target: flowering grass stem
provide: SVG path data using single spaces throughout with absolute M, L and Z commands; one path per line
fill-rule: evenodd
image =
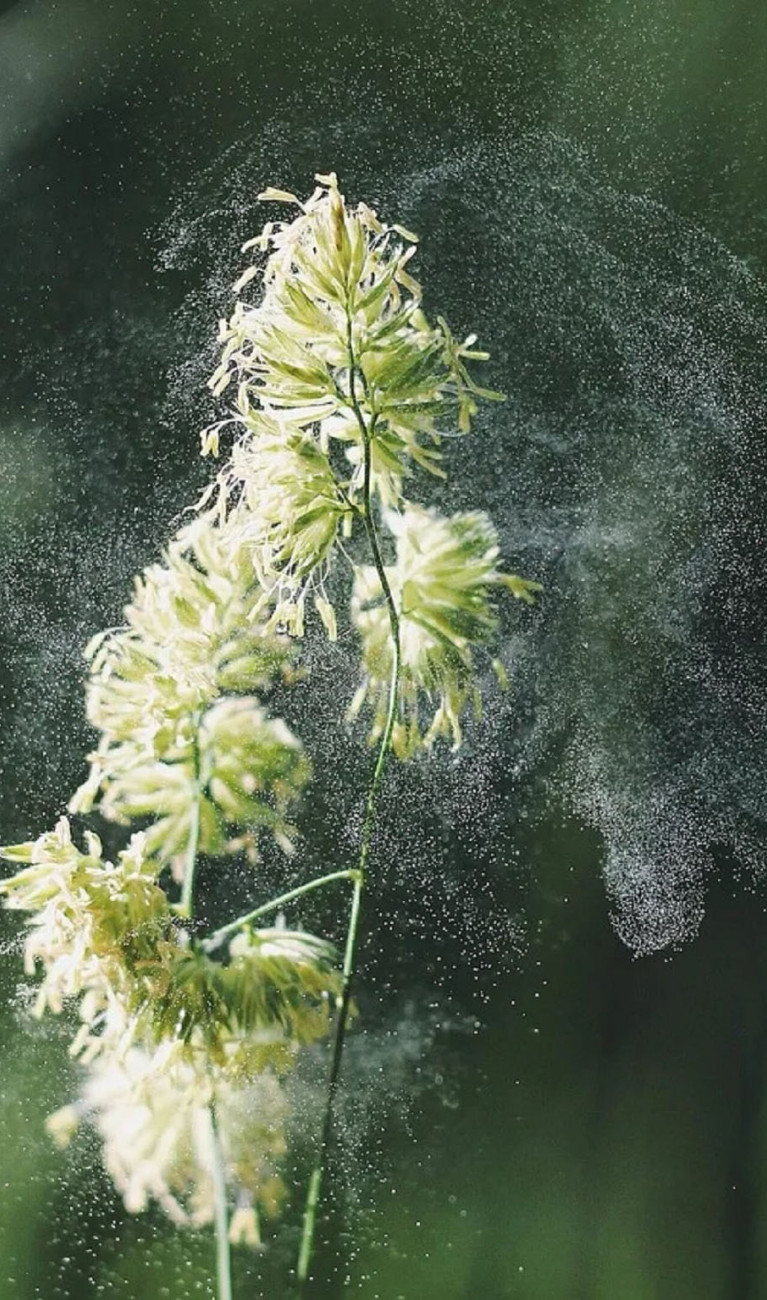
M 178 911 L 183 918 L 191 918 L 193 909 L 193 895 L 200 829 L 200 764 L 199 743 L 195 740 L 193 748 L 194 774 L 194 797 L 191 807 L 189 833 L 184 859 L 182 890 Z
M 337 880 L 357 880 L 358 872 L 354 869 L 346 869 L 326 874 L 303 884 L 275 898 L 213 932 L 201 945 L 207 953 L 217 947 L 230 935 L 262 916 L 314 890 Z
M 232 1290 L 228 1225 L 227 1193 L 223 1154 L 215 1111 L 215 1106 L 211 1103 L 209 1111 L 212 1147 L 212 1174 L 214 1190 L 215 1209 L 214 1213 L 217 1269 L 217 1300 L 232 1300 Z
M 350 398 L 363 439 L 364 461 L 363 501 L 360 512 L 374 563 L 381 585 L 389 615 L 393 648 L 393 656 L 387 714 L 367 798 L 350 912 L 332 1054 L 318 1155 L 309 1183 L 296 1274 L 300 1292 L 307 1281 L 313 1251 L 317 1211 L 320 1199 L 324 1165 L 332 1133 L 334 1107 L 349 1016 L 356 950 L 378 795 L 390 750 L 397 715 L 401 654 L 399 615 L 386 573 L 371 508 L 371 445 L 375 423 L 375 416 L 366 424 L 356 397 L 357 362 L 354 355 L 351 316 L 347 312 L 347 339 L 350 363 L 349 370 Z
M 226 1179 L 224 1159 L 215 1111 L 215 1104 L 211 1102 L 208 1109 L 210 1124 L 211 1152 L 212 1161 L 211 1169 L 214 1197 L 214 1217 L 217 1281 L 217 1300 L 232 1300 L 232 1290 Z M 184 859 L 184 872 L 179 912 L 184 918 L 192 919 L 194 900 L 193 891 L 200 832 L 200 757 L 199 742 L 195 739 L 193 748 L 194 762 L 194 797 L 191 808 L 189 834 Z M 194 721 L 199 725 L 199 718 Z

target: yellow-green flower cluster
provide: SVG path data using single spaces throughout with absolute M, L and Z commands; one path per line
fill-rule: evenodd
M 317 177 L 318 187 L 306 204 L 284 191 L 268 190 L 261 197 L 297 205 L 301 211 L 293 221 L 268 223 L 261 235 L 244 247 L 260 249 L 264 262 L 248 269 L 234 288 L 242 290 L 261 270 L 261 298 L 256 306 L 239 301 L 231 319 L 221 324 L 222 359 L 210 383 L 217 394 L 236 383 L 235 419 L 243 435 L 222 481 L 228 501 L 248 501 L 255 558 L 267 599 L 275 599 L 275 618 L 297 635 L 302 631 L 305 595 L 318 569 L 320 585 L 341 522 L 349 533 L 370 489 L 384 505 L 398 505 L 413 464 L 438 474 L 440 432 L 448 423 L 468 432 L 478 396 L 499 396 L 474 384 L 465 363 L 486 358 L 474 348 L 474 336 L 458 344 L 441 318 L 432 326 L 421 308 L 421 288 L 406 269 L 415 250 L 416 237 L 397 225 L 384 225 L 367 205 L 347 206 L 333 174 Z M 332 637 L 336 623 L 321 589 L 319 609 Z M 203 437 L 204 450 L 217 450 L 220 424 Z M 346 449 L 345 466 L 333 449 Z M 366 482 L 366 448 L 370 456 Z
M 327 1031 L 331 999 L 340 990 L 333 946 L 309 934 L 277 927 L 240 934 L 230 942 L 227 962 L 214 961 L 200 947 L 190 947 L 165 965 L 162 986 L 156 987 L 152 1010 L 153 1033 L 186 1045 L 191 1060 L 201 1053 L 231 1075 L 247 1076 L 267 1065 L 280 1070 L 292 1064 L 296 1048 L 322 1037 Z
M 234 517 L 225 522 L 210 511 L 177 534 L 161 564 L 153 564 L 137 579 L 133 602 L 125 608 L 127 626 L 96 639 L 89 648 L 91 670 L 87 696 L 89 721 L 102 733 L 87 780 L 70 802 L 71 811 L 86 812 L 96 804 L 105 817 L 123 824 L 146 821 L 147 851 L 161 863 L 171 863 L 180 873 L 191 837 L 199 832 L 198 846 L 203 853 L 222 854 L 230 843 L 242 846 L 242 836 L 231 840 L 233 829 L 244 831 L 254 852 L 259 832 L 270 829 L 284 847 L 289 847 L 291 829 L 285 814 L 310 775 L 301 744 L 281 721 L 269 719 L 256 699 L 243 693 L 266 688 L 276 674 L 290 674 L 290 647 L 250 617 L 260 595 L 248 544 Z
M 398 613 L 401 654 L 398 715 L 393 735 L 393 750 L 404 759 L 423 746 L 429 747 L 439 735 L 451 738 L 455 748 L 461 743 L 461 717 L 469 703 L 480 704 L 475 680 L 474 651 L 492 640 L 498 625 L 492 596 L 500 585 L 529 603 L 540 586 L 497 570 L 499 549 L 495 528 L 485 513 L 469 512 L 443 517 L 434 510 L 410 504 L 400 513 L 388 512 L 385 521 L 396 542 L 396 563 L 385 571 Z M 382 733 L 386 717 L 394 655 L 390 623 L 379 574 L 372 565 L 356 568 L 351 616 L 361 639 L 364 678 L 350 709 L 353 717 L 367 701 L 373 708 L 373 740 Z
M 316 605 L 332 639 L 336 638 L 332 608 L 324 593 L 323 580 L 340 527 L 351 523 L 351 507 L 338 486 L 327 456 L 307 430 L 295 429 L 286 432 L 265 417 L 254 417 L 250 428 L 258 431 L 234 446 L 229 477 L 236 491 L 241 483 L 244 507 L 238 513 L 243 540 L 248 545 L 261 590 L 253 615 L 260 616 L 273 609 L 266 628 L 284 627 L 294 636 L 303 636 L 305 599 L 309 588 L 314 587 Z
M 239 280 L 238 291 L 262 271 L 259 303 L 240 302 L 221 328 L 222 360 L 211 384 L 217 393 L 234 384 L 237 437 L 228 463 L 164 555 L 138 578 L 123 626 L 96 637 L 89 647 L 88 718 L 101 736 L 70 809 L 141 829 L 114 863 L 104 860 L 99 839 L 87 834 L 84 853 L 73 844 L 65 818 L 51 835 L 0 852 L 21 869 L 0 887 L 7 906 L 30 912 L 24 948 L 27 973 L 43 970 L 36 1012 L 77 1005 L 81 1023 L 72 1048 L 88 1072 L 81 1099 L 50 1118 L 49 1128 L 63 1142 L 86 1114 L 104 1138 L 105 1163 L 131 1212 L 155 1199 L 177 1223 L 208 1224 L 222 1175 L 235 1205 L 231 1238 L 259 1244 L 259 1211 L 276 1212 L 282 1192 L 276 1165 L 284 1148 L 285 1101 L 280 1082 L 301 1048 L 327 1033 L 331 1010 L 341 1003 L 340 1044 L 348 1000 L 331 945 L 303 931 L 249 926 L 251 919 L 330 880 L 355 877 L 355 908 L 365 872 L 333 871 L 220 928 L 206 942 L 191 933 L 196 856 L 244 850 L 253 861 L 266 832 L 288 853 L 292 847 L 291 807 L 310 775 L 301 743 L 262 703 L 263 691 L 294 676 L 290 636 L 303 636 L 309 596 L 332 640 L 338 631 L 326 584 L 334 552 L 343 551 L 354 573 L 350 620 L 359 635 L 364 678 L 350 711 L 371 707 L 373 738 L 384 734 L 403 759 L 442 736 L 460 744 L 462 714 L 477 698 L 475 654 L 498 632 L 494 596 L 502 585 L 527 602 L 538 586 L 499 570 L 497 534 L 486 515 L 476 512 L 444 516 L 404 499 L 405 480 L 419 468 L 439 475 L 441 433 L 469 431 L 478 398 L 499 396 L 475 385 L 466 363 L 483 359 L 472 336 L 459 344 L 441 318 L 430 324 L 409 269 L 416 238 L 363 205 L 349 207 L 330 173 L 306 203 L 274 189 L 261 196 L 299 206 L 295 220 L 268 224 L 254 242 L 261 260 Z M 181 904 L 172 907 L 159 885 L 165 865 L 183 883 Z M 376 530 L 382 513 L 397 558 L 385 570 Z M 203 435 L 203 450 L 217 452 L 220 424 Z M 373 564 L 354 563 L 363 538 Z
M 281 1077 L 294 1063 L 299 1047 L 324 1035 L 340 986 L 333 947 L 311 935 L 278 927 L 241 932 L 231 941 L 225 961 L 212 961 L 178 923 L 155 879 L 156 864 L 146 857 L 143 835 L 135 835 L 115 864 L 104 861 L 98 837 L 88 834 L 85 853 L 73 844 L 67 819 L 61 819 L 53 834 L 0 850 L 0 854 L 22 868 L 0 886 L 7 907 L 29 912 L 24 965 L 30 976 L 43 969 L 35 1014 L 77 1004 L 81 1023 L 71 1048 L 87 1069 L 81 1099 L 50 1117 L 48 1128 L 60 1145 L 68 1142 L 80 1118 L 87 1115 L 103 1136 L 105 1163 L 130 1211 L 138 1211 L 155 1198 L 177 1222 L 208 1223 L 213 1214 L 211 1108 L 215 1110 L 227 1181 L 238 1202 L 231 1229 L 237 1239 L 258 1244 L 258 1205 L 272 1213 L 277 1209 L 282 1189 L 273 1164 L 284 1148 Z
M 154 879 L 156 866 L 145 853 L 144 835 L 136 834 L 114 864 L 104 860 L 99 839 L 88 832 L 84 853 L 72 841 L 69 824 L 63 817 L 53 832 L 31 842 L 0 849 L 1 857 L 22 866 L 18 873 L 0 884 L 6 907 L 30 912 L 24 952 L 26 973 L 44 972 L 35 1011 L 61 1013 L 65 1003 L 79 999 L 82 1027 L 73 1049 L 91 1059 L 100 1054 L 119 1055 L 135 1040 L 173 1043 L 186 1060 L 207 1059 L 234 1076 L 267 1063 L 275 1067 L 290 1064 L 296 1047 L 320 1037 L 326 1032 L 330 999 L 338 993 L 339 982 L 333 946 L 309 934 L 280 927 L 243 931 L 231 940 L 225 962 L 213 961 L 174 917 L 165 894 Z
M 255 693 L 294 676 L 291 644 L 259 619 L 263 595 L 244 503 L 240 510 L 208 510 L 178 532 L 162 560 L 138 577 L 124 626 L 95 639 L 86 652 L 91 662 L 87 716 L 101 734 L 87 780 L 71 801 L 72 810 L 87 812 L 95 805 L 112 822 L 145 826 L 113 863 L 104 860 L 99 839 L 87 832 L 85 852 L 75 847 L 65 818 L 51 835 L 0 852 L 22 869 L 0 886 L 8 906 L 30 912 L 24 950 L 27 973 L 43 972 L 35 1011 L 78 1008 L 80 1024 L 71 1048 L 87 1073 L 81 1100 L 51 1118 L 51 1131 L 60 1139 L 71 1135 L 73 1118 L 86 1112 L 103 1134 L 106 1163 L 130 1208 L 139 1209 L 153 1196 L 176 1218 L 203 1224 L 212 1216 L 211 1107 L 215 1110 L 228 1187 L 238 1200 L 231 1231 L 239 1239 L 258 1242 L 257 1206 L 276 1209 L 280 1188 L 272 1164 L 283 1148 L 280 1076 L 294 1064 L 299 1047 L 325 1034 L 340 984 L 332 947 L 308 934 L 276 928 L 241 933 L 215 961 L 190 934 L 157 881 L 164 863 L 190 884 L 197 854 L 243 849 L 255 858 L 259 837 L 268 830 L 287 852 L 291 849 L 290 807 L 310 774 L 303 748 L 282 720 L 269 717 Z
M 80 1102 L 52 1115 L 47 1126 L 60 1145 L 66 1145 L 81 1118 L 87 1117 L 103 1139 L 104 1163 L 130 1213 L 140 1213 L 154 1200 L 177 1225 L 199 1227 L 211 1223 L 214 1216 L 214 1184 L 216 1160 L 222 1159 L 228 1190 L 237 1206 L 230 1223 L 230 1239 L 254 1246 L 260 1245 L 259 1210 L 270 1216 L 278 1213 L 285 1190 L 277 1169 L 285 1148 L 286 1098 L 278 1076 L 266 1069 L 247 1081 L 233 1080 L 225 1069 L 205 1067 L 178 1054 L 170 1042 L 151 1050 L 132 1046 L 122 1057 L 102 1057 L 91 1066 Z
M 85 854 L 73 844 L 67 819 L 61 818 L 54 831 L 32 842 L 1 849 L 0 856 L 23 866 L 15 876 L 0 882 L 0 892 L 7 907 L 31 912 L 24 948 L 26 973 L 32 975 L 42 966 L 43 975 L 34 1012 L 39 1016 L 47 1008 L 58 1014 L 67 1000 L 85 996 L 89 1022 L 95 1021 L 109 1006 L 120 1000 L 132 1005 L 140 998 L 141 971 L 147 962 L 153 962 L 171 923 L 166 895 L 155 882 L 155 865 L 147 861 L 142 835 L 134 836 L 128 849 L 119 854 L 116 864 L 103 861 L 99 838 L 88 833 Z

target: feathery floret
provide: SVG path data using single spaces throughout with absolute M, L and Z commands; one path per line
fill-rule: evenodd
M 238 693 L 267 687 L 275 676 L 290 677 L 291 646 L 250 618 L 260 593 L 247 540 L 234 521 L 222 522 L 214 511 L 179 532 L 163 563 L 150 566 L 137 581 L 134 601 L 126 607 L 127 626 L 95 640 L 86 652 L 92 658 L 88 695 L 88 717 L 102 733 L 87 779 L 70 802 L 71 811 L 87 812 L 95 803 L 106 817 L 123 824 L 148 819 L 147 849 L 159 861 L 181 868 L 192 831 L 199 817 L 199 849 L 219 854 L 243 840 L 230 837 L 232 827 L 243 828 L 253 857 L 261 831 L 269 828 L 283 845 L 289 844 L 288 806 L 307 781 L 310 769 L 299 742 L 281 721 L 269 719 L 256 699 Z
M 268 1070 L 247 1081 L 234 1081 L 224 1072 L 200 1067 L 177 1055 L 167 1043 L 152 1051 L 132 1047 L 123 1058 L 102 1058 L 91 1066 L 79 1108 L 97 1128 L 104 1142 L 104 1162 L 130 1213 L 142 1212 L 153 1199 L 177 1225 L 199 1227 L 211 1223 L 214 1216 L 214 1170 L 216 1140 L 211 1117 L 214 1108 L 227 1184 L 243 1212 L 231 1228 L 238 1239 L 258 1244 L 258 1208 L 270 1215 L 278 1212 L 284 1189 L 276 1167 L 285 1149 L 284 1127 L 288 1106 L 278 1078 Z
M 495 528 L 485 513 L 471 512 L 442 517 L 433 509 L 408 504 L 401 514 L 387 511 L 385 521 L 396 542 L 396 563 L 385 571 L 399 615 L 401 654 L 399 713 L 393 736 L 393 748 L 400 757 L 409 757 L 421 747 L 429 747 L 438 736 L 452 737 L 454 748 L 461 743 L 461 717 L 470 701 L 479 704 L 474 668 L 474 650 L 492 641 L 498 626 L 493 594 L 502 585 L 529 603 L 540 586 L 497 570 L 499 548 Z M 364 679 L 349 710 L 354 717 L 366 701 L 372 705 L 374 717 L 372 739 L 381 734 L 385 722 L 394 652 L 388 613 L 378 573 L 372 565 L 356 568 L 352 607 L 352 620 L 361 638 Z
M 68 821 L 63 817 L 52 833 L 45 834 L 36 841 L 0 849 L 0 856 L 24 866 L 16 875 L 0 883 L 6 907 L 31 912 L 25 944 L 25 971 L 31 976 L 40 965 L 44 973 L 34 1012 L 40 1016 L 46 1008 L 58 1014 L 66 1001 L 87 993 L 89 1019 L 95 1019 L 111 1001 L 134 1002 L 141 999 L 142 964 L 155 958 L 158 943 L 171 925 L 166 895 L 155 883 L 153 864 L 148 864 L 142 835 L 134 836 L 128 849 L 119 854 L 116 864 L 103 861 L 99 838 L 89 833 L 85 854 L 73 844 Z
M 439 474 L 439 435 L 456 421 L 461 434 L 469 431 L 478 396 L 500 396 L 475 385 L 465 363 L 487 356 L 474 349 L 474 336 L 458 344 L 441 318 L 431 326 L 421 307 L 421 289 L 406 269 L 415 251 L 416 237 L 397 225 L 384 225 L 367 205 L 347 206 L 333 173 L 315 178 L 320 183 L 306 204 L 280 190 L 267 190 L 261 197 L 298 205 L 301 213 L 290 222 L 267 224 L 261 235 L 247 245 L 263 252 L 263 264 L 249 268 L 234 288 L 241 290 L 261 271 L 261 298 L 255 306 L 239 301 L 230 321 L 221 323 L 222 359 L 210 385 L 219 394 L 234 380 L 238 388 L 233 418 L 246 431 L 222 480 L 227 497 L 238 503 L 245 495 L 252 515 L 256 562 L 266 590 L 276 603 L 275 618 L 300 636 L 305 595 L 318 569 L 320 585 L 342 519 L 350 532 L 369 488 L 387 506 L 401 503 L 404 479 L 417 466 Z M 203 435 L 203 450 L 217 450 L 221 423 Z M 320 610 L 332 637 L 336 623 L 322 591 Z M 334 443 L 345 447 L 347 466 L 332 451 Z M 365 480 L 365 448 L 370 460 L 369 485 Z

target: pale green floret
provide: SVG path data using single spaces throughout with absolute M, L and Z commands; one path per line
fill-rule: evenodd
M 262 1244 L 259 1219 L 256 1207 L 246 1202 L 238 1205 L 231 1216 L 228 1236 L 231 1244 L 237 1244 L 246 1245 L 258 1250 Z
M 411 462 L 418 464 L 437 477 L 446 478 L 445 474 L 439 463 L 440 455 L 436 448 L 413 443 L 408 446 L 408 456 L 402 454 L 403 439 L 389 426 L 381 424 L 369 444 L 370 460 L 370 494 L 377 497 L 383 507 L 397 507 L 403 501 L 403 482 L 413 474 Z M 342 481 L 344 498 L 358 507 L 364 496 L 364 479 L 365 467 L 364 446 L 360 439 L 359 423 L 346 412 L 337 415 L 323 422 L 320 433 L 323 448 L 327 449 L 334 440 L 346 444 L 346 458 L 351 468 L 349 476 Z
M 393 749 L 403 759 L 442 736 L 451 738 L 455 748 L 461 743 L 461 718 L 470 702 L 479 708 L 479 693 L 475 682 L 474 649 L 492 641 L 498 627 L 493 598 L 498 585 L 507 586 L 519 597 L 530 602 L 539 585 L 497 571 L 498 545 L 494 526 L 486 515 L 477 511 L 442 518 L 435 510 L 408 504 L 402 513 L 387 512 L 386 523 L 396 539 L 396 563 L 385 571 L 399 615 L 401 656 L 398 715 L 393 734 Z M 393 659 L 393 649 L 389 619 L 378 574 L 372 566 L 356 569 L 351 618 L 361 638 L 364 679 L 349 710 L 354 717 L 366 701 L 373 707 L 373 740 L 382 732 L 386 716 Z
M 170 914 L 165 893 L 155 884 L 153 864 L 148 863 L 142 835 L 134 836 L 128 849 L 119 854 L 116 865 L 102 860 L 99 839 L 89 834 L 86 854 L 73 845 L 67 820 L 62 818 L 54 831 L 30 843 L 0 850 L 0 857 L 28 864 L 15 876 L 0 883 L 0 889 L 7 907 L 31 912 L 24 949 L 26 973 L 32 975 L 42 966 L 43 976 L 34 1013 L 40 1015 L 47 1008 L 58 1014 L 66 1001 L 88 993 L 92 1019 L 114 1000 L 123 1000 L 126 1004 L 142 999 L 139 989 L 144 963 L 154 960 L 157 946 L 169 929 Z
M 199 832 L 197 848 L 212 855 L 243 847 L 255 858 L 259 833 L 269 829 L 283 846 L 289 848 L 291 829 L 286 819 L 288 806 L 309 778 L 309 765 L 297 740 L 281 722 L 269 719 L 256 700 L 239 692 L 267 687 L 275 676 L 290 677 L 290 643 L 271 634 L 251 617 L 260 592 L 253 566 L 250 545 L 236 519 L 222 521 L 218 512 L 210 512 L 180 532 L 161 564 L 151 565 L 137 581 L 134 601 L 126 608 L 127 628 L 107 634 L 91 645 L 92 665 L 87 697 L 89 721 L 102 732 L 87 779 L 70 802 L 71 811 L 88 812 L 94 805 L 108 818 L 124 825 L 147 820 L 146 851 L 160 863 L 170 863 L 180 875 L 189 843 Z
M 210 386 L 219 394 L 233 381 L 237 386 L 235 421 L 248 424 L 259 409 L 274 420 L 284 438 L 292 428 L 311 432 L 325 450 L 332 437 L 351 442 L 350 459 L 358 468 L 342 486 L 352 503 L 359 505 L 363 496 L 362 447 L 370 439 L 373 471 L 371 485 L 386 506 L 400 502 L 403 479 L 415 465 L 438 474 L 440 434 L 457 421 L 459 432 L 468 432 L 478 396 L 496 398 L 500 395 L 476 386 L 465 363 L 487 358 L 474 348 L 474 336 L 458 344 L 441 318 L 433 327 L 421 309 L 421 288 L 407 270 L 416 237 L 398 226 L 384 225 L 364 203 L 352 208 L 345 204 L 334 174 L 317 178 L 320 184 L 305 205 L 279 191 L 267 191 L 263 197 L 296 203 L 302 212 L 290 222 L 269 223 L 252 243 L 266 255 L 261 274 L 262 297 L 257 305 L 238 303 L 230 321 L 221 323 L 222 358 Z M 205 450 L 217 450 L 219 425 L 202 439 Z M 251 266 L 235 287 L 238 292 L 260 272 Z
M 188 1046 L 191 1058 L 201 1053 L 217 1066 L 238 1074 L 267 1065 L 281 1070 L 293 1064 L 296 1047 L 321 1038 L 327 1031 L 330 1010 L 341 985 L 333 946 L 307 933 L 274 928 L 239 935 L 231 944 L 226 964 L 212 960 L 198 946 L 176 952 L 165 967 L 163 988 L 156 987 L 153 1009 L 153 1030 L 159 1038 L 174 1038 Z
M 159 758 L 174 758 L 190 744 L 194 718 L 222 692 L 264 690 L 276 676 L 289 672 L 290 646 L 284 641 L 263 635 L 263 628 L 247 620 L 259 593 L 248 548 L 237 528 L 219 525 L 217 516 L 211 511 L 180 531 L 165 553 L 164 564 L 152 564 L 136 580 L 134 598 L 125 610 L 126 627 L 99 635 L 85 650 L 92 663 L 87 695 L 88 720 L 113 744 L 126 740 Z
M 326 618 L 323 611 L 330 608 L 324 592 L 323 581 L 340 527 L 351 518 L 351 507 L 336 482 L 328 457 L 309 433 L 296 429 L 282 434 L 273 423 L 260 419 L 251 422 L 248 434 L 234 447 L 230 465 L 222 480 L 227 498 L 241 503 L 235 514 L 244 544 L 248 547 L 261 589 L 252 611 L 252 617 L 264 616 L 272 608 L 265 630 L 280 626 L 296 637 L 303 635 L 306 596 L 313 589 L 329 635 L 335 637 L 335 617 Z
M 138 819 L 151 819 L 145 833 L 148 852 L 160 863 L 182 861 L 192 832 L 193 819 L 199 816 L 198 850 L 213 856 L 245 848 L 251 860 L 256 861 L 259 834 L 270 830 L 285 851 L 291 852 L 293 829 L 286 818 L 290 804 L 298 797 L 310 775 L 310 765 L 298 740 L 280 719 L 270 719 L 254 699 L 246 697 L 221 698 L 201 715 L 194 741 L 171 762 L 153 761 L 126 742 L 109 751 L 109 776 L 103 780 L 99 809 L 105 817 L 126 826 Z
M 181 1058 L 169 1043 L 152 1050 L 132 1048 L 120 1058 L 105 1056 L 91 1066 L 80 1108 L 102 1136 L 104 1163 L 130 1213 L 140 1213 L 154 1200 L 177 1225 L 198 1227 L 211 1223 L 214 1216 L 214 1163 L 216 1155 L 210 1108 L 214 1108 L 227 1185 L 248 1217 L 249 1234 L 240 1229 L 238 1239 L 257 1244 L 257 1208 L 272 1216 L 278 1212 L 285 1190 L 277 1170 L 286 1145 L 284 1130 L 288 1104 L 276 1075 L 266 1070 L 245 1081 L 234 1080 L 225 1072 Z
M 63 1150 L 68 1147 L 79 1127 L 82 1118 L 81 1109 L 78 1105 L 69 1103 L 46 1117 L 45 1127 L 48 1134 L 59 1149 Z

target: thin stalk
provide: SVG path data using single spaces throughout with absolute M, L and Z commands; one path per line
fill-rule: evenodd
M 208 1108 L 212 1154 L 212 1177 L 214 1192 L 214 1212 L 217 1280 L 217 1300 L 232 1300 L 232 1291 L 225 1167 L 214 1106 L 212 1102 Z M 181 900 L 178 909 L 181 915 L 192 920 L 194 901 L 193 893 L 200 833 L 201 767 L 199 742 L 196 731 L 193 744 L 194 796 L 190 821 L 189 836 L 184 857 L 184 869 Z M 199 727 L 200 719 L 198 714 L 194 721 L 195 728 Z
M 386 720 L 367 797 L 345 949 L 342 979 L 322 1128 L 317 1158 L 309 1183 L 297 1269 L 298 1284 L 302 1289 L 307 1279 L 313 1250 L 317 1211 L 320 1199 L 324 1165 L 332 1131 L 334 1106 L 349 1016 L 356 949 L 378 795 L 390 749 L 397 713 L 401 655 L 399 616 L 386 573 L 371 509 L 371 477 L 372 459 L 371 444 L 375 426 L 375 415 L 366 423 L 356 395 L 356 377 L 357 365 L 354 354 L 351 316 L 347 311 L 347 340 L 350 364 L 350 399 L 362 436 L 364 455 L 363 499 L 360 513 L 388 611 L 392 638 L 393 656 Z
M 193 908 L 193 895 L 200 828 L 200 802 L 201 798 L 200 777 L 200 755 L 198 742 L 196 737 L 193 746 L 194 782 L 194 798 L 191 813 L 189 835 L 184 860 L 182 892 L 178 910 L 182 917 L 191 919 Z
M 212 1175 L 214 1190 L 214 1207 L 218 1300 L 232 1300 L 232 1290 L 228 1225 L 227 1191 L 222 1147 L 216 1119 L 215 1107 L 212 1103 L 209 1108 L 213 1158 Z
M 201 945 L 207 953 L 216 948 L 231 934 L 262 916 L 314 890 L 334 881 L 356 879 L 358 872 L 354 869 L 347 869 L 330 873 L 314 879 L 275 898 L 213 932 Z

